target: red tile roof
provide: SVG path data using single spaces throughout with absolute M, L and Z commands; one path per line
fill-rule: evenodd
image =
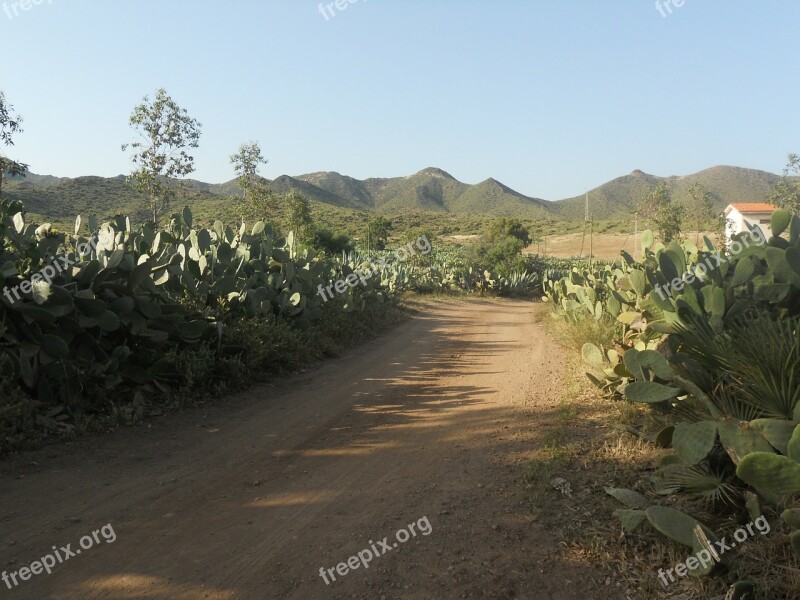
M 751 213 L 771 213 L 778 209 L 777 207 L 768 203 L 738 203 L 729 205 L 742 214 Z

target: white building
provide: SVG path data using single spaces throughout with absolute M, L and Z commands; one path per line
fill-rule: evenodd
M 737 233 L 748 232 L 752 228 L 756 226 L 762 230 L 767 240 L 772 236 L 771 229 L 771 215 L 778 208 L 768 203 L 737 203 L 728 205 L 724 212 L 726 218 L 728 223 L 727 230 L 727 238 L 730 243 L 732 235 Z

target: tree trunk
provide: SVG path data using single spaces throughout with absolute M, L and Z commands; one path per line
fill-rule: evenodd
M 153 196 L 151 200 L 152 207 L 153 222 L 156 230 L 158 227 L 158 200 L 157 196 Z

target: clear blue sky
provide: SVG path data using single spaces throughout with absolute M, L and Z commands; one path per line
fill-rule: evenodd
M 233 177 L 227 157 L 245 140 L 258 140 L 270 162 L 262 173 L 269 178 L 331 169 L 358 178 L 408 175 L 431 165 L 442 168 L 470 184 L 491 176 L 528 195 L 552 199 L 572 196 L 637 168 L 658 175 L 685 175 L 720 163 L 781 172 L 789 151 L 800 152 L 798 57 L 800 53 L 800 1 L 688 0 L 663 18 L 652 0 L 358 0 L 327 20 L 319 11 L 319 0 L 46 0 L 10 19 L 1 7 L 12 9 L 12 0 L 0 0 L 0 87 L 25 120 L 25 130 L 8 154 L 30 164 L 33 172 L 63 176 L 116 175 L 131 170 L 119 144 L 134 139 L 126 121 L 135 103 L 162 86 L 204 126 L 193 178 L 218 183 Z

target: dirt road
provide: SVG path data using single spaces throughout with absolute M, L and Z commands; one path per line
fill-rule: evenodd
M 563 563 L 549 555 L 558 543 L 542 523 L 533 520 L 518 480 L 537 441 L 537 421 L 553 417 L 560 391 L 563 356 L 535 322 L 536 304 L 477 299 L 421 305 L 419 315 L 376 340 L 278 386 L 258 387 L 219 406 L 192 411 L 70 445 L 49 448 L 0 464 L 0 569 L 17 573 L 18 587 L 0 583 L 0 599 L 296 599 L 337 598 L 380 599 L 519 598 L 540 599 L 607 598 L 599 574 L 587 565 Z M 19 569 L 69 543 L 76 554 L 46 573 L 21 581 Z M 342 576 L 336 566 L 368 548 L 374 557 L 366 561 Z

